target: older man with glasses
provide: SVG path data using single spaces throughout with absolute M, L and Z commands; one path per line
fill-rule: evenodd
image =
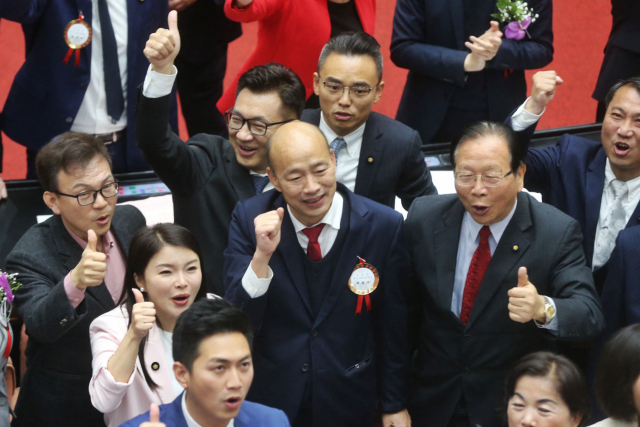
M 239 81 L 235 105 L 224 114 L 229 130 L 229 140 L 214 135 L 198 134 L 184 143 L 168 126 L 170 95 L 177 73 L 174 61 L 180 49 L 180 39 L 175 12 L 169 14 L 169 29 L 160 29 L 150 37 L 144 51 L 151 64 L 138 104 L 137 127 L 140 148 L 155 171 L 172 192 L 175 222 L 191 230 L 198 240 L 203 251 L 204 284 L 209 292 L 224 295 L 222 280 L 223 253 L 227 246 L 229 226 L 232 212 L 237 202 L 251 197 L 273 188 L 266 173 L 266 145 L 273 132 L 283 124 L 298 119 L 305 105 L 305 88 L 296 74 L 282 65 L 273 63 L 255 67 L 243 74 Z
M 21 382 L 21 389 L 15 410 L 17 416 L 12 424 L 22 426 L 104 426 L 103 415 L 92 407 L 88 390 L 92 369 L 91 364 L 92 356 L 89 339 L 89 326 L 95 318 L 114 308 L 122 289 L 129 244 L 135 231 L 145 225 L 145 219 L 137 209 L 131 206 L 116 207 L 119 186 L 112 173 L 110 156 L 104 144 L 92 135 L 68 132 L 43 147 L 36 159 L 37 174 L 44 191 L 43 200 L 55 215 L 46 221 L 29 229 L 8 256 L 6 262 L 8 272 L 17 273 L 22 286 L 16 291 L 15 302 L 19 316 L 23 319 L 29 339 L 27 346 L 27 370 Z

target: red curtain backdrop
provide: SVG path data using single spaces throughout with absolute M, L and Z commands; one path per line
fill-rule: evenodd
M 568 126 L 594 122 L 596 103 L 591 97 L 603 56 L 603 51 L 611 27 L 610 0 L 591 0 L 587 2 L 576 0 L 554 1 L 554 61 L 545 69 L 556 70 L 565 82 L 540 122 L 539 129 Z M 396 0 L 377 0 L 377 18 L 375 35 L 382 46 L 384 57 L 384 72 L 383 79 L 386 83 L 384 94 L 374 110 L 394 118 L 400 100 L 407 72 L 394 66 L 389 58 L 389 49 L 392 31 L 392 24 Z M 13 79 L 24 60 L 24 40 L 20 25 L 2 19 L 0 27 L 0 105 L 4 104 Z M 243 26 L 244 35 L 230 45 L 226 84 L 238 71 L 253 50 L 257 36 L 257 23 Z M 26 176 L 26 162 L 25 149 L 3 135 L 4 147 L 3 178 L 7 180 L 22 179 Z M 187 138 L 184 122 L 180 116 L 180 133 L 183 139 Z M 528 82 L 533 73 L 527 72 Z

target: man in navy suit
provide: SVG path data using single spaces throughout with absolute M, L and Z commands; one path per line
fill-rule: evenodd
M 4 122 L 3 129 L 7 136 L 27 148 L 27 178 L 35 179 L 35 157 L 40 148 L 56 136 L 70 130 L 95 135 L 106 144 L 113 160 L 113 173 L 149 169 L 136 143 L 135 132 L 135 115 L 137 99 L 136 87 L 144 81 L 148 63 L 142 51 L 147 38 L 155 29 L 167 26 L 168 0 L 76 0 L 25 0 L 16 14 L 9 18 L 23 24 L 26 44 L 26 60 L 15 78 L 3 110 Z M 66 27 L 74 20 L 78 20 L 81 15 L 84 23 L 91 28 L 91 37 L 86 47 L 74 51 L 65 41 Z M 177 132 L 177 106 L 174 95 L 172 103 L 172 126 Z M 85 39 L 72 39 L 79 42 Z
M 227 427 L 232 421 L 234 427 L 291 427 L 288 419 L 282 411 L 244 400 L 253 380 L 254 372 L 251 349 L 253 338 L 250 319 L 239 309 L 223 299 L 199 300 L 179 317 L 174 330 L 172 343 L 174 363 L 173 370 L 178 382 L 186 390 L 171 403 L 159 406 L 152 404 L 150 411 L 124 423 L 121 427 L 190 427 L 194 426 L 213 427 Z
M 553 57 L 552 0 L 529 0 L 528 5 L 539 16 L 527 29 L 529 35 L 520 41 L 503 38 L 496 21 L 491 24 L 491 14 L 498 12 L 495 0 L 398 0 L 395 11 L 391 49 L 391 59 L 396 65 L 409 71 L 396 119 L 418 131 L 424 143 L 449 142 L 465 125 L 481 120 L 503 121 L 526 97 L 526 84 L 524 70 L 542 68 L 551 62 Z
M 296 427 L 373 425 L 377 399 L 380 406 L 384 426 L 408 427 L 406 370 L 409 357 L 407 310 L 404 289 L 409 275 L 408 254 L 404 245 L 402 216 L 396 211 L 353 193 L 335 180 L 335 154 L 329 150 L 326 140 L 317 127 L 300 122 L 283 125 L 269 141 L 267 152 L 269 177 L 276 190 L 239 202 L 233 214 L 229 235 L 229 245 L 225 253 L 225 298 L 242 307 L 252 320 L 255 334 L 254 356 L 256 376 L 250 395 L 251 400 L 284 410 Z
M 317 71 L 314 75 L 314 90 L 319 99 L 321 109 L 308 109 L 304 111 L 301 120 L 318 126 L 335 152 L 337 162 L 336 179 L 357 194 L 394 208 L 397 195 L 400 199 L 407 210 L 416 197 L 437 193 L 421 149 L 422 141 L 416 131 L 388 117 L 372 111 L 372 106 L 380 100 L 385 84 L 382 80 L 383 62 L 379 44 L 373 37 L 365 33 L 346 33 L 331 39 L 322 50 Z

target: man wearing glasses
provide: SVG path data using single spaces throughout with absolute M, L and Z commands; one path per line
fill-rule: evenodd
M 405 225 L 405 232 L 416 278 L 415 295 L 408 300 L 416 304 L 414 327 L 419 327 L 418 345 L 412 368 L 413 390 L 409 405 L 413 426 L 498 426 L 504 419 L 499 411 L 506 372 L 516 360 L 529 353 L 553 348 L 557 340 L 571 341 L 594 339 L 604 326 L 599 302 L 581 243 L 582 236 L 578 222 L 551 206 L 538 202 L 522 190 L 526 168 L 526 150 L 518 143 L 515 131 L 501 123 L 480 122 L 465 129 L 460 139 L 452 144 L 451 152 L 457 194 L 416 199 L 410 210 Z
M 19 274 L 18 279 L 23 285 L 16 291 L 15 300 L 18 314 L 24 321 L 29 338 L 26 351 L 28 370 L 21 381 L 21 390 L 15 410 L 17 417 L 13 423 L 20 426 L 91 426 L 104 425 L 103 415 L 93 408 L 88 390 L 92 370 L 89 326 L 95 318 L 114 308 L 122 290 L 129 244 L 136 230 L 145 226 L 145 218 L 136 208 L 129 206 L 116 207 L 118 187 L 111 170 L 111 158 L 104 144 L 91 135 L 69 131 L 43 147 L 36 159 L 37 174 L 44 191 L 43 200 L 55 215 L 27 231 L 6 259 L 7 271 Z
M 176 13 L 169 14 L 169 29 L 160 29 L 150 37 L 144 52 L 151 65 L 140 96 L 137 115 L 139 146 L 157 174 L 172 192 L 175 222 L 191 230 L 198 240 L 203 251 L 203 282 L 209 292 L 224 296 L 222 280 L 223 253 L 227 246 L 231 215 L 237 202 L 273 188 L 267 176 L 266 145 L 273 132 L 284 123 L 299 119 L 305 104 L 305 88 L 295 73 L 279 64 L 269 64 L 255 67 L 243 74 L 238 82 L 236 104 L 224 115 L 229 129 L 229 141 L 218 136 L 202 134 L 194 136 L 186 144 L 168 128 L 170 93 L 178 71 L 173 64 L 180 49 L 180 36 L 178 31 Z
M 314 90 L 320 101 L 320 109 L 304 110 L 302 117 L 303 121 L 319 126 L 335 154 L 337 160 L 336 179 L 357 194 L 394 208 L 397 195 L 407 210 L 416 197 L 437 193 L 420 148 L 422 144 L 419 134 L 405 125 L 381 114 L 372 112 L 372 106 L 380 100 L 385 84 L 382 80 L 382 56 L 378 42 L 371 36 L 365 33 L 345 33 L 331 39 L 324 47 L 319 58 L 318 72 L 314 73 Z

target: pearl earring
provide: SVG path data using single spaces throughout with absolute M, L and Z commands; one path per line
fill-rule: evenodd
M 140 287 L 140 291 L 142 292 L 146 292 L 145 291 L 144 287 Z

